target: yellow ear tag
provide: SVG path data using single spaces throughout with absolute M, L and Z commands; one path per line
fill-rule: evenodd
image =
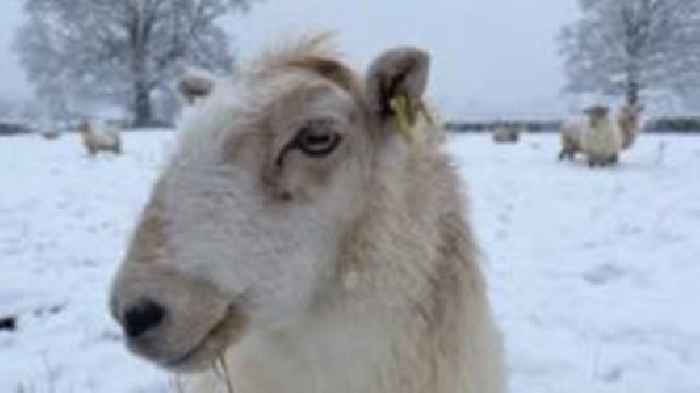
M 435 121 L 432 115 L 423 102 L 418 101 L 417 106 L 407 95 L 400 95 L 393 98 L 390 102 L 390 108 L 395 112 L 397 127 L 408 143 L 413 144 L 419 140 L 417 123 L 419 114 L 423 116 L 428 125 L 435 126 Z
M 431 126 L 435 126 L 436 124 L 435 118 L 433 116 L 430 111 L 422 101 L 419 105 L 418 112 L 423 115 L 423 116 L 427 122 L 427 124 Z
M 413 122 L 410 120 L 415 118 L 410 100 L 406 95 L 400 95 L 393 98 L 390 102 L 390 106 L 396 116 L 397 128 L 410 144 L 414 143 L 417 139 L 415 133 L 416 131 Z

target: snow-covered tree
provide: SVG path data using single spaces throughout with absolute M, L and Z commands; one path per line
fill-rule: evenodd
M 646 90 L 667 91 L 682 95 L 689 91 L 700 87 L 700 0 L 578 0 L 582 15 L 581 19 L 563 28 L 559 37 L 561 52 L 565 59 L 569 83 L 566 90 L 573 93 L 591 92 L 625 96 L 628 103 L 638 103 L 642 92 Z
M 29 80 L 34 83 L 39 97 L 51 97 L 48 101 L 59 102 L 64 98 L 99 100 L 128 107 L 135 126 L 144 126 L 154 121 L 153 95 L 171 94 L 171 80 L 186 66 L 196 66 L 216 72 L 232 69 L 233 61 L 226 33 L 215 21 L 227 13 L 247 10 L 254 0 L 25 0 L 24 8 L 28 19 L 17 33 L 14 46 L 28 75 Z

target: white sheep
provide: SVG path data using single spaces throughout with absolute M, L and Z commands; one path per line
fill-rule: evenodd
M 518 143 L 520 135 L 520 130 L 512 126 L 503 126 L 495 129 L 492 136 L 494 142 L 503 144 L 504 143 Z
M 611 120 L 609 108 L 604 106 L 595 106 L 585 111 L 589 118 L 589 125 L 584 130 L 581 140 L 581 147 L 584 153 L 587 157 L 589 166 L 604 166 L 617 163 L 619 153 L 622 149 L 623 141 L 622 133 L 616 123 Z
M 637 104 L 633 105 L 625 105 L 617 112 L 616 119 L 617 123 L 622 133 L 623 140 L 622 149 L 625 150 L 630 149 L 633 145 L 637 137 L 641 130 L 641 114 L 643 110 L 643 106 Z
M 111 151 L 115 154 L 121 154 L 122 150 L 122 146 L 120 134 L 118 130 L 113 128 L 108 128 L 97 130 L 89 121 L 85 121 L 79 125 L 79 131 L 81 135 L 81 140 L 89 155 L 94 156 L 100 151 Z
M 184 101 L 185 107 L 189 107 L 193 106 L 199 101 L 209 96 L 213 92 L 215 77 L 206 71 L 193 68 L 189 68 L 185 72 L 177 81 L 177 89 L 179 93 L 179 97 Z
M 594 106 L 584 111 L 585 115 L 567 119 L 563 124 L 560 131 L 562 149 L 559 155 L 560 160 L 567 158 L 574 161 L 577 152 L 584 153 L 589 159 L 589 165 L 593 155 L 593 165 L 604 164 L 599 162 L 599 155 L 609 156 L 610 163 L 617 162 L 619 152 L 623 149 L 631 146 L 639 129 L 638 116 L 639 112 L 630 110 L 626 105 L 617 114 L 614 123 L 609 115 L 609 108 L 604 106 Z
M 249 68 L 242 68 L 237 78 L 208 83 L 185 81 L 182 91 L 202 100 L 180 126 L 180 145 L 154 188 L 113 286 L 110 309 L 124 330 L 128 347 L 142 357 L 180 375 L 179 391 L 191 393 L 243 392 L 388 393 L 504 393 L 507 385 L 500 333 L 493 320 L 487 287 L 456 169 L 444 152 L 442 130 L 422 104 L 429 77 L 429 54 L 414 48 L 390 49 L 375 59 L 364 74 L 352 70 L 320 36 L 267 53 Z
M 566 158 L 570 160 L 574 160 L 577 152 L 581 152 L 582 150 L 581 144 L 582 136 L 590 121 L 585 117 L 579 116 L 565 120 L 561 127 L 560 133 L 562 149 L 559 155 L 559 160 Z

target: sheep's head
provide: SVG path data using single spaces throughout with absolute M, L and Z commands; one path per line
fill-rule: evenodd
M 209 96 L 214 88 L 214 80 L 212 75 L 202 71 L 189 70 L 178 80 L 177 89 L 181 98 L 189 105 L 195 104 L 198 99 L 203 99 Z
M 303 318 L 315 305 L 333 294 L 340 242 L 361 217 L 372 195 L 368 195 L 373 174 L 380 165 L 396 165 L 412 151 L 397 131 L 390 100 L 399 95 L 418 103 L 424 91 L 428 72 L 428 55 L 414 49 L 399 49 L 386 52 L 373 63 L 364 81 L 333 57 L 298 48 L 290 53 L 272 55 L 233 81 L 185 83 L 181 86 L 211 86 L 203 91 L 209 95 L 183 123 L 180 148 L 157 183 L 134 236 L 124 262 L 114 282 L 111 304 L 112 313 L 123 327 L 131 350 L 166 368 L 185 371 L 205 368 L 221 353 L 251 333 L 278 329 Z
M 637 105 L 625 105 L 620 108 L 618 115 L 619 122 L 623 125 L 623 128 L 633 128 L 638 127 L 643 109 L 641 105 L 635 104 Z
M 584 112 L 588 117 L 592 128 L 597 128 L 599 124 L 609 119 L 610 108 L 606 106 L 594 106 L 586 109 Z
M 617 122 L 623 134 L 623 148 L 628 149 L 634 142 L 636 134 L 640 131 L 641 114 L 643 110 L 643 106 L 638 104 L 631 105 L 627 104 L 627 105 L 622 106 L 617 115 Z
M 92 127 L 89 121 L 85 120 L 78 125 L 78 132 L 82 134 L 87 134 L 92 132 Z

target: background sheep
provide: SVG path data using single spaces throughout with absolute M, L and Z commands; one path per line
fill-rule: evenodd
M 583 134 L 588 127 L 590 120 L 586 117 L 576 117 L 565 120 L 560 131 L 560 135 L 562 148 L 559 156 L 559 160 L 566 158 L 574 161 L 576 153 L 582 151 L 582 138 Z
M 204 99 L 210 95 L 214 87 L 214 76 L 206 71 L 190 68 L 180 77 L 177 83 L 177 89 L 186 107 L 193 106 L 200 100 Z
M 595 106 L 585 111 L 589 117 L 589 125 L 582 134 L 581 147 L 587 158 L 589 166 L 604 166 L 614 164 L 618 162 L 618 154 L 622 148 L 622 137 L 621 132 L 616 123 L 612 121 L 608 107 L 600 106 Z
M 641 130 L 641 114 L 643 110 L 643 106 L 638 105 L 625 105 L 618 111 L 616 119 L 623 138 L 622 149 L 626 150 L 632 147 L 637 137 Z
M 46 129 L 42 130 L 40 134 L 44 138 L 48 140 L 55 140 L 59 138 L 61 136 L 57 129 L 53 128 L 49 128 L 51 129 Z
M 88 153 L 92 156 L 96 155 L 99 151 L 110 151 L 116 154 L 122 154 L 122 146 L 120 134 L 118 130 L 113 128 L 109 128 L 97 130 L 90 122 L 85 121 L 80 124 L 79 129 L 82 142 Z
M 513 126 L 502 126 L 497 128 L 493 131 L 493 135 L 492 135 L 494 142 L 499 143 L 518 143 L 520 136 L 520 131 Z
M 181 381 L 183 389 L 200 393 L 222 392 L 230 382 L 239 392 L 398 393 L 503 393 L 505 384 L 501 336 L 493 322 L 475 243 L 467 221 L 457 173 L 442 150 L 442 131 L 420 113 L 430 65 L 427 53 L 409 48 L 390 50 L 375 60 L 363 79 L 322 46 L 324 39 L 315 39 L 269 53 L 239 74 L 236 80 L 221 81 L 180 128 L 180 148 L 157 183 L 113 287 L 111 311 L 124 328 L 132 351 L 174 372 L 202 371 Z M 220 358 L 220 373 L 212 368 Z
M 583 145 L 583 137 L 587 133 L 591 126 L 592 116 L 591 109 L 596 108 L 594 107 L 585 111 L 586 115 L 570 118 L 564 121 L 560 131 L 560 135 L 562 148 L 559 155 L 559 160 L 567 159 L 574 160 L 577 153 L 584 152 Z M 621 139 L 621 149 L 629 149 L 633 144 L 640 131 L 640 120 L 642 108 L 638 106 L 623 105 L 617 113 L 615 117 L 615 123 L 611 125 L 617 132 Z M 600 116 L 600 106 L 598 112 Z

